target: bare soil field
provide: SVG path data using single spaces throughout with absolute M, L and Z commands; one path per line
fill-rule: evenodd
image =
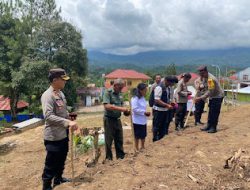
M 158 142 L 152 143 L 151 125 L 148 126 L 148 136 L 146 140 L 146 150 L 133 155 L 133 150 L 130 130 L 124 130 L 124 149 L 127 154 L 124 160 L 116 160 L 103 164 L 104 156 L 104 148 L 101 149 L 101 157 L 95 167 L 89 168 L 85 166 L 86 159 L 92 155 L 91 151 L 87 154 L 77 155 L 74 161 L 75 164 L 76 186 L 73 188 L 70 183 L 61 185 L 55 188 L 55 190 L 69 190 L 74 189 L 95 190 L 136 190 L 140 189 L 151 190 L 165 189 L 172 190 L 214 190 L 218 189 L 225 190 L 234 190 L 238 189 L 245 190 L 250 189 L 250 161 L 242 170 L 246 171 L 246 178 L 242 178 L 230 169 L 224 169 L 225 160 L 234 154 L 239 148 L 243 149 L 246 156 L 250 155 L 250 105 L 243 105 L 228 111 L 224 110 L 221 114 L 218 133 L 214 134 L 210 134 L 200 131 L 199 127 L 193 126 L 193 117 L 189 123 L 190 127 L 181 132 L 175 132 L 173 123 L 171 123 L 170 134 Z M 19 134 L 0 139 L 0 190 L 31 190 L 42 189 L 42 185 L 41 176 L 43 168 L 45 156 L 45 149 L 43 145 L 43 126 L 29 130 Z M 95 114 L 85 114 L 78 118 L 79 124 L 83 127 L 98 127 L 102 126 L 102 113 Z M 71 177 L 70 166 L 70 161 L 68 157 L 65 172 L 65 177 Z M 122 117 L 123 122 L 129 123 L 129 119 Z M 207 116 L 205 112 L 203 120 L 204 122 Z M 197 181 L 191 179 L 193 176 Z

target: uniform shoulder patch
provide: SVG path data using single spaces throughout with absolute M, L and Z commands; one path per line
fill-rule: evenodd
M 208 78 L 208 88 L 209 90 L 213 90 L 215 87 L 215 83 L 213 79 L 212 78 Z

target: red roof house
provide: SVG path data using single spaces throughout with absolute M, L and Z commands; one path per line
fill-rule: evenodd
M 106 79 L 115 79 L 119 78 L 126 79 L 138 79 L 147 80 L 151 79 L 151 78 L 143 73 L 138 72 L 134 70 L 126 70 L 122 69 L 118 69 L 110 73 L 105 76 Z
M 231 75 L 233 76 L 229 76 L 230 81 L 231 80 L 235 80 L 233 81 L 238 80 L 238 77 L 235 75 Z
M 10 103 L 10 99 L 7 97 L 3 97 L 5 96 L 0 95 L 0 111 L 7 111 L 11 110 Z M 26 102 L 22 100 L 20 100 L 19 102 L 18 100 L 17 107 L 19 109 L 24 108 L 29 106 L 30 105 Z
M 135 88 L 138 84 L 142 82 L 147 83 L 149 79 L 151 79 L 150 77 L 143 73 L 138 72 L 134 70 L 132 70 L 118 69 L 110 73 L 105 76 L 106 81 L 105 82 L 105 88 L 110 88 L 112 85 L 114 80 L 118 78 L 120 78 L 124 80 L 125 82 L 125 86 L 122 91 L 123 92 L 129 91 L 127 90 L 130 88 Z

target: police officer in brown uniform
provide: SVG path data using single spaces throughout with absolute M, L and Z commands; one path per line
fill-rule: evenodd
M 53 179 L 53 186 L 69 181 L 68 179 L 62 177 L 65 161 L 67 156 L 68 148 L 68 138 L 69 128 L 72 132 L 77 129 L 77 125 L 75 121 L 71 121 L 67 109 L 67 103 L 64 95 L 61 90 L 64 88 L 66 81 L 70 79 L 66 74 L 63 69 L 57 68 L 59 69 L 50 69 L 48 77 L 51 85 L 43 94 L 41 98 L 43 113 L 45 118 L 44 141 L 47 153 L 46 157 L 44 170 L 42 175 L 43 183 L 43 190 L 51 190 L 52 188 L 51 184 Z
M 195 126 L 200 125 L 204 125 L 204 124 L 201 120 L 202 114 L 204 111 L 205 104 L 205 100 L 201 99 L 201 100 L 195 103 L 195 110 L 194 114 L 195 118 Z M 206 93 L 207 89 L 207 84 L 205 87 L 204 80 L 202 77 L 198 77 L 195 81 L 194 84 L 196 91 L 196 97 L 200 97 Z
M 182 129 L 184 129 L 184 120 L 187 110 L 188 95 L 192 95 L 192 92 L 188 91 L 187 84 L 191 78 L 191 74 L 189 73 L 184 73 L 181 80 L 178 83 L 175 94 L 177 99 L 178 107 L 176 111 L 175 120 L 176 130 L 178 131 Z
M 209 109 L 207 126 L 206 127 L 201 129 L 202 131 L 206 131 L 209 133 L 216 133 L 217 131 L 217 126 L 221 108 L 222 103 L 224 96 L 224 92 L 215 76 L 214 76 L 210 73 L 208 71 L 206 66 L 202 66 L 198 68 L 199 74 L 203 79 L 202 81 L 204 86 L 207 87 L 207 91 L 201 96 L 196 98 L 195 101 L 196 103 L 203 100 L 204 101 L 207 99 L 205 98 L 209 98 Z

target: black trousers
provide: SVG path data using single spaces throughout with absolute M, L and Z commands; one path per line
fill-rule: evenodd
M 167 111 L 166 124 L 164 128 L 164 131 L 165 135 L 168 135 L 169 131 L 169 126 L 173 118 L 173 114 L 174 114 L 173 110 L 169 110 Z
M 168 111 L 160 111 L 154 110 L 153 113 L 153 142 L 156 141 L 157 141 L 164 137 L 168 132 L 168 127 L 170 122 L 168 122 L 168 119 L 170 115 Z
M 111 160 L 113 159 L 112 150 L 112 144 L 114 140 L 114 142 L 116 153 L 116 158 L 119 159 L 119 158 L 123 159 L 125 154 L 123 148 L 123 132 L 122 125 L 120 119 L 110 118 L 104 117 L 104 122 L 105 138 L 105 142 L 106 158 Z
M 42 176 L 43 181 L 46 181 L 51 182 L 54 177 L 54 179 L 58 179 L 62 178 L 62 176 L 64 169 L 65 162 L 67 157 L 68 149 L 68 138 L 65 138 L 65 139 L 58 141 L 49 141 L 45 140 L 44 142 L 47 152 L 46 158 L 45 161 L 45 165 L 44 170 Z
M 205 101 L 203 100 L 200 101 L 196 103 L 195 104 L 195 113 L 194 111 L 195 117 L 195 122 L 200 122 L 201 120 L 202 113 L 204 112 Z
M 169 110 L 170 112 L 170 122 L 173 121 L 174 116 L 175 118 L 176 108 L 171 109 L 173 110 Z
M 212 129 L 216 130 L 217 126 L 220 113 L 222 103 L 223 99 L 224 98 L 213 98 L 209 100 L 209 105 L 208 122 L 208 129 Z
M 187 103 L 178 103 L 178 107 L 176 111 L 175 119 L 175 123 L 176 127 L 180 127 L 183 128 L 184 126 L 184 120 L 187 110 Z

